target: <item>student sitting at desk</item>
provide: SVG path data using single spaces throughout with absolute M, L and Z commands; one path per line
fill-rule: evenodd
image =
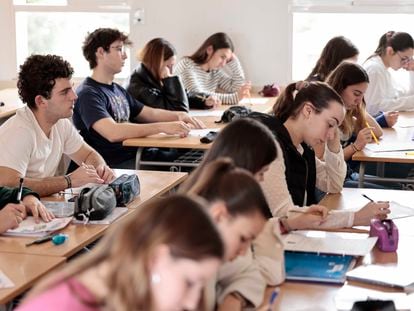
M 19 178 L 25 176 L 25 185 L 36 192 L 41 196 L 46 196 L 73 187 L 79 187 L 89 183 L 108 183 L 114 178 L 114 174 L 100 155 L 87 144 L 83 140 L 69 120 L 73 113 L 73 106 L 76 96 L 70 80 L 73 73 L 73 70 L 69 63 L 58 56 L 52 55 L 31 55 L 20 68 L 17 85 L 20 97 L 28 106 L 18 110 L 16 114 L 4 123 L 0 128 L 0 145 L 4 147 L 0 155 L 0 185 L 13 186 L 18 185 Z M 58 166 L 63 153 L 82 166 L 70 174 L 63 176 L 55 176 Z
M 197 94 L 193 93 L 187 94 L 179 77 L 173 74 L 173 68 L 176 62 L 176 51 L 173 45 L 163 38 L 155 38 L 148 42 L 140 53 L 139 58 L 141 62 L 128 79 L 126 85 L 127 91 L 136 99 L 145 105 L 150 107 L 175 111 L 183 111 L 188 112 L 189 108 L 200 109 L 212 108 L 218 102 L 212 95 L 203 100 L 204 94 L 202 93 Z
M 69 263 L 63 270 L 56 273 L 39 284 L 17 310 L 24 311 L 34 310 L 89 311 L 105 310 L 110 311 L 149 310 L 202 310 L 200 295 L 204 286 L 216 272 L 224 255 L 224 247 L 220 234 L 207 213 L 205 205 L 187 197 L 176 195 L 154 200 L 142 207 L 125 222 L 116 227 L 114 231 L 106 235 L 93 251 Z
M 259 269 L 255 266 L 249 249 L 252 241 L 262 230 L 266 221 L 271 215 L 268 205 L 259 184 L 249 172 L 235 167 L 232 161 L 228 158 L 220 158 L 203 166 L 199 176 L 193 183 L 184 183 L 180 188 L 180 192 L 192 195 L 198 195 L 208 200 L 210 204 L 209 211 L 217 225 L 225 242 L 226 250 L 225 258 L 228 262 L 223 265 L 219 270 L 216 281 L 207 286 L 206 297 L 207 310 L 240 310 L 248 305 L 256 307 L 261 304 L 266 284 L 261 275 Z
M 363 149 L 367 144 L 374 141 L 373 134 L 377 140 L 381 137 L 383 133 L 380 126 L 372 116 L 366 111 L 365 106 L 364 96 L 369 84 L 369 79 L 367 74 L 363 68 L 359 65 L 351 62 L 342 62 L 328 77 L 326 82 L 340 95 L 344 103 L 346 112 L 344 120 L 340 126 L 341 142 L 343 148 L 344 158 L 348 165 L 347 174 L 344 185 L 346 187 L 358 187 L 358 174 L 354 172 L 358 169 L 358 164 L 352 161 L 353 154 Z M 365 183 L 364 187 L 369 188 L 384 188 L 376 184 Z
M 23 186 L 21 197 L 22 199 L 20 203 L 16 203 L 18 195 L 19 188 L 0 187 L 0 234 L 10 229 L 16 228 L 19 224 L 29 213 L 32 214 L 36 222 L 39 222 L 39 218 L 46 222 L 48 222 L 55 217 L 49 212 L 39 200 L 38 194 Z
M 274 108 L 274 116 L 257 113 L 251 115 L 266 124 L 276 136 L 282 151 L 279 157 L 272 164 L 262 184 L 266 194 L 274 216 L 285 216 L 294 212 L 294 208 L 317 204 L 315 193 L 316 186 L 324 192 L 337 193 L 341 191 L 346 173 L 346 165 L 340 142 L 338 126 L 342 123 L 345 116 L 345 108 L 341 97 L 327 84 L 319 82 L 299 82 L 290 84 L 278 98 Z M 330 214 L 324 222 L 314 227 L 336 228 L 351 227 L 357 225 L 369 225 L 371 218 L 386 218 L 386 214 L 389 213 L 388 203 L 369 203 L 357 212 L 341 211 Z M 319 160 L 309 145 L 326 144 L 324 159 Z M 291 229 L 287 226 L 287 230 Z
M 232 42 L 228 35 L 220 32 L 212 35 L 202 44 L 194 54 L 188 57 L 184 57 L 176 66 L 175 73 L 179 75 L 183 81 L 185 88 L 190 92 L 200 92 L 214 97 L 224 104 L 237 104 L 240 100 L 249 95 L 251 85 L 250 82 L 246 83 L 244 73 L 240 63 L 234 52 L 234 47 Z
M 115 74 L 120 73 L 127 56 L 124 48 L 131 43 L 126 35 L 115 29 L 100 28 L 87 35 L 82 48 L 84 56 L 92 70 L 92 76 L 85 79 L 77 90 L 78 98 L 75 104 L 73 119 L 74 124 L 86 141 L 99 152 L 111 167 L 124 168 L 134 168 L 136 151 L 131 148 L 122 147 L 122 141 L 129 138 L 142 137 L 160 133 L 186 136 L 192 127 L 199 128 L 204 127 L 201 122 L 184 112 L 176 112 L 148 107 L 136 100 L 121 86 L 113 82 Z
M 378 46 L 373 55 L 366 60 L 363 65 L 368 74 L 370 81 L 365 97 L 367 105 L 367 111 L 374 116 L 383 111 L 394 110 L 407 111 L 414 109 L 414 62 L 412 58 L 414 49 L 414 41 L 410 34 L 403 32 L 398 32 L 390 31 L 381 36 Z M 394 83 L 391 73 L 387 70 L 391 68 L 396 71 L 402 68 L 409 72 L 410 82 L 409 89 L 405 90 Z

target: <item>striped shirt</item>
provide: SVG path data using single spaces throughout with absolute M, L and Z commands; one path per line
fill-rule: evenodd
M 181 78 L 187 91 L 204 93 L 209 95 L 213 95 L 222 101 L 223 104 L 237 104 L 239 100 L 238 97 L 237 92 L 244 83 L 245 79 L 244 73 L 239 61 L 236 57 L 231 61 L 222 69 L 212 70 L 208 72 L 204 70 L 192 60 L 185 56 L 177 65 L 175 69 L 175 74 L 179 75 Z

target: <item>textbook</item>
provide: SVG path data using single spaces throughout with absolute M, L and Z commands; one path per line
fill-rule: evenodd
M 366 265 L 360 266 L 350 271 L 346 274 L 348 280 L 358 281 L 373 284 L 398 288 L 403 290 L 407 292 L 414 292 L 414 271 L 411 265 L 408 265 L 404 267 L 393 264 L 387 265 Z
M 297 252 L 285 251 L 285 262 L 286 280 L 295 280 L 316 282 L 333 283 L 343 284 L 346 279 L 346 272 L 353 267 L 355 261 L 353 256 L 346 255 L 322 254 L 303 252 Z

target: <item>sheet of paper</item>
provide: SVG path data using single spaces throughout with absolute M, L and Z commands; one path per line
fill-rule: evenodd
M 126 207 L 118 207 L 114 209 L 111 214 L 110 214 L 105 218 L 101 220 L 92 220 L 87 223 L 89 224 L 94 224 L 105 225 L 110 224 L 123 215 L 128 212 L 128 208 Z M 81 224 L 84 222 L 76 219 L 74 219 L 72 223 Z
M 391 292 L 383 292 L 375 290 L 368 289 L 361 287 L 348 285 L 344 285 L 337 293 L 335 299 L 336 308 L 341 311 L 344 310 L 351 310 L 353 305 L 355 301 L 376 300 L 390 300 L 394 301 L 395 306 L 397 310 L 411 310 L 411 306 L 414 305 L 413 296 L 405 293 Z
M 35 217 L 29 216 L 24 220 L 22 221 L 16 229 L 9 230 L 4 233 L 4 235 L 17 236 L 24 236 L 39 237 L 44 236 L 50 233 L 61 229 L 65 227 L 72 221 L 72 217 L 56 218 L 47 223 L 42 221 L 39 223 L 35 223 L 34 218 Z
M 323 253 L 334 254 L 358 256 L 363 256 L 370 252 L 376 243 L 377 237 L 370 237 L 366 234 L 356 233 L 343 233 L 319 231 L 307 231 L 297 230 L 299 231 L 292 232 L 284 236 L 283 239 L 285 250 Z
M 393 143 L 389 142 L 385 143 L 383 142 L 378 143 L 380 144 L 372 143 L 368 144 L 365 146 L 365 150 L 366 149 L 373 152 L 386 152 L 399 151 L 403 151 L 414 150 L 414 142 L 397 142 Z
M 400 203 L 393 201 L 389 201 L 391 213 L 389 215 L 388 213 L 388 218 L 393 219 L 403 218 L 408 217 L 414 216 L 414 208 L 409 207 L 404 205 L 398 204 Z
M 11 288 L 15 286 L 15 284 L 5 275 L 3 271 L 0 270 L 0 289 Z
M 217 132 L 221 129 L 218 128 L 208 128 L 204 129 L 194 129 L 190 130 L 190 131 L 189 135 L 194 136 L 202 137 L 208 134 L 210 131 Z
M 400 127 L 406 128 L 409 127 L 414 127 L 414 119 L 408 118 L 401 119 L 401 117 L 396 124 L 395 125 L 395 126 Z
M 244 98 L 241 100 L 239 102 L 240 105 L 247 105 L 254 104 L 254 105 L 258 104 L 258 105 L 262 104 L 266 104 L 269 100 L 269 98 L 257 97 L 253 98 L 253 97 L 249 98 Z
M 75 202 L 57 201 L 45 201 L 41 200 L 45 207 L 54 214 L 54 216 L 58 218 L 67 217 L 73 216 L 75 206 Z
M 192 117 L 209 117 L 207 116 L 221 117 L 223 113 L 223 111 L 221 110 L 212 109 L 210 110 L 191 110 L 189 111 L 189 115 Z
M 360 281 L 366 282 L 372 284 L 376 284 L 392 286 L 396 286 L 404 288 L 408 291 L 412 290 L 412 286 L 414 285 L 414 275 L 412 265 L 407 265 L 403 266 L 401 265 L 397 266 L 394 264 L 387 265 L 370 265 L 360 266 L 352 270 L 347 272 L 347 278 Z

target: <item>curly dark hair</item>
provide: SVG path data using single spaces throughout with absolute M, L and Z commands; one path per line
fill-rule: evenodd
M 66 78 L 70 79 L 73 75 L 74 71 L 71 65 L 61 57 L 56 55 L 31 55 L 26 60 L 23 65 L 20 66 L 20 72 L 19 72 L 17 85 L 20 98 L 24 102 L 32 109 L 36 109 L 35 98 L 36 96 L 40 95 L 47 99 L 50 99 L 52 90 L 55 85 L 55 80 L 59 78 Z
M 128 46 L 132 45 L 132 41 L 129 40 L 127 35 L 123 33 L 116 29 L 106 28 L 99 28 L 92 32 L 88 34 L 83 43 L 82 49 L 84 57 L 89 63 L 90 69 L 94 69 L 97 65 L 96 56 L 95 54 L 98 48 L 101 47 L 107 52 L 109 51 L 110 45 L 114 42 L 118 40 L 122 41 L 124 45 Z

